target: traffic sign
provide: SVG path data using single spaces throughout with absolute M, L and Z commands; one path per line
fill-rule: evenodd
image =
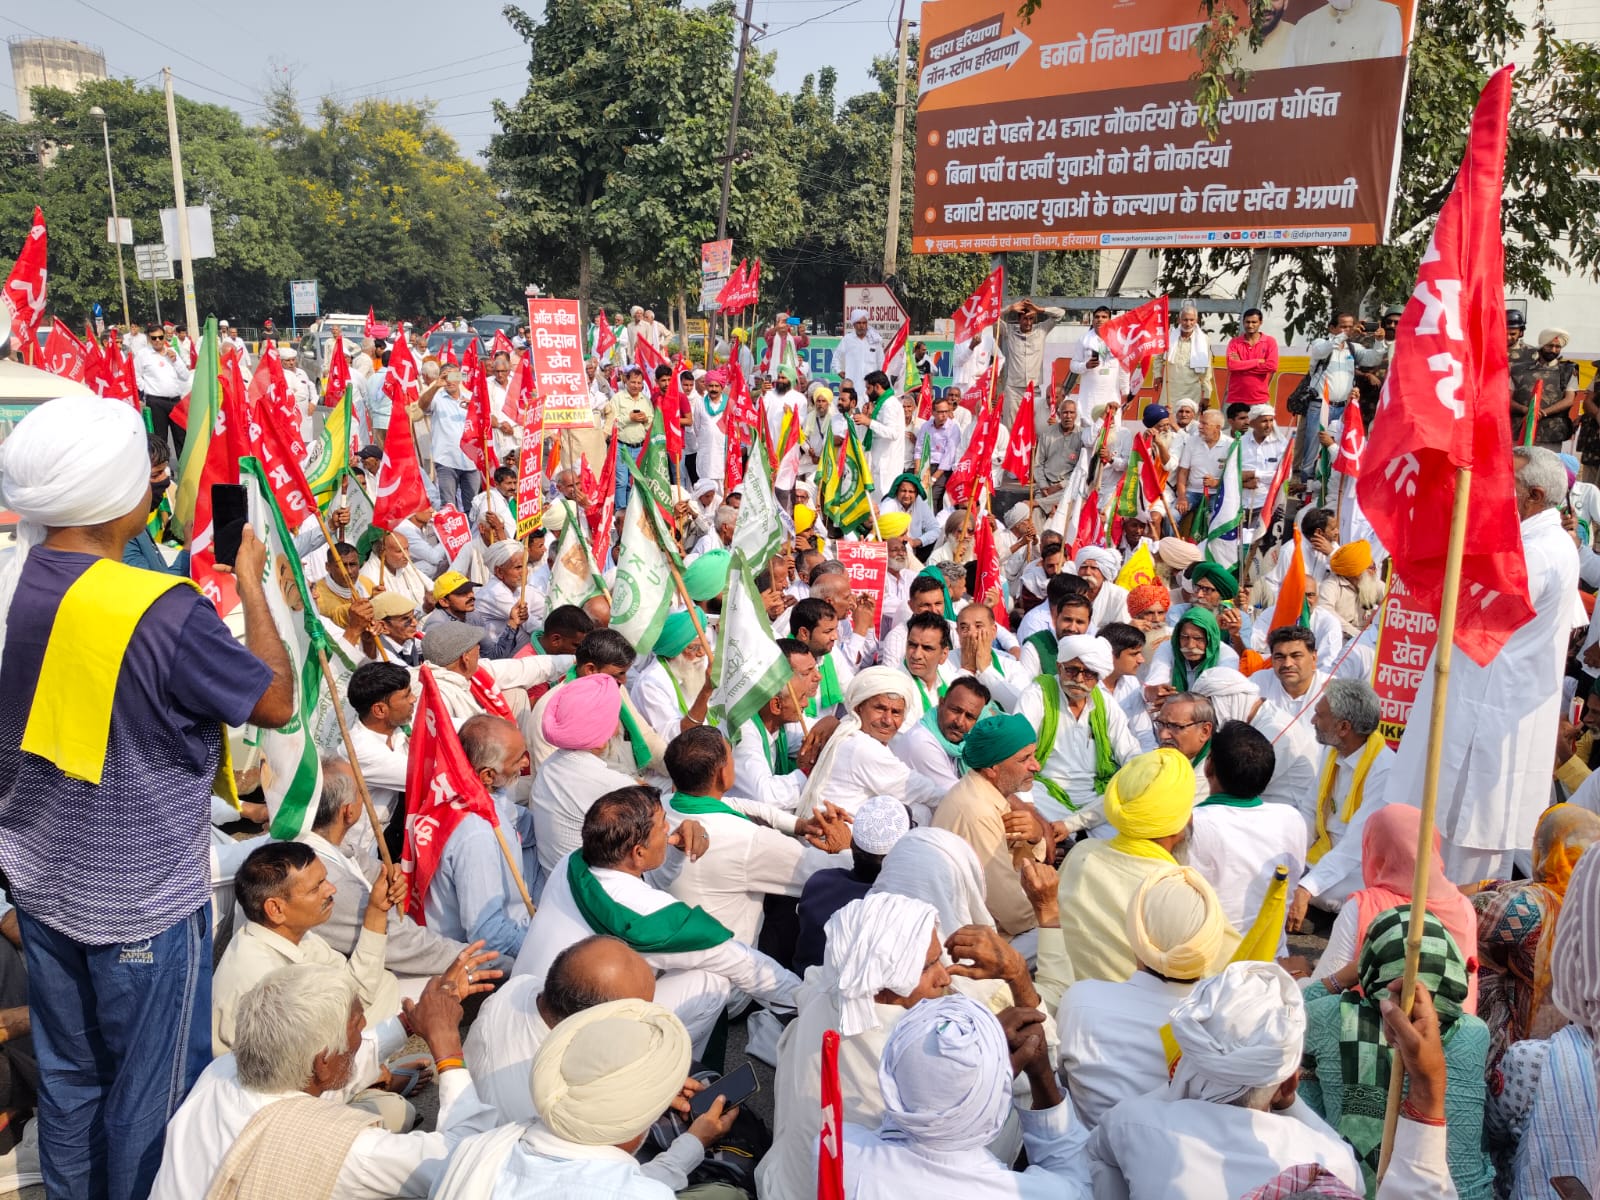
M 170 280 L 174 278 L 172 262 L 167 253 L 167 247 L 162 243 L 135 245 L 134 252 L 137 277 L 144 280 Z

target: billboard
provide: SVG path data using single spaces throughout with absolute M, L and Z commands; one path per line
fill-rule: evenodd
M 1195 40 L 1204 28 L 1195 0 L 1097 0 L 1043 5 L 1026 26 L 1018 23 L 1011 5 L 984 0 L 931 0 L 922 7 L 913 247 L 923 253 L 1184 246 L 1215 248 L 1378 243 L 1387 230 L 1398 157 L 1398 136 L 1415 0 L 1359 0 L 1340 9 L 1319 0 L 1290 0 L 1259 51 L 1242 50 L 1253 73 L 1246 88 L 1220 108 L 1216 138 L 1207 136 L 1194 101 Z

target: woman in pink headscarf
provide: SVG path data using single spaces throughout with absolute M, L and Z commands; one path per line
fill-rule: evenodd
M 1398 802 L 1381 808 L 1367 820 L 1362 837 L 1362 867 L 1364 887 L 1348 896 L 1337 917 L 1314 977 L 1333 993 L 1354 985 L 1357 963 L 1370 921 L 1384 910 L 1412 902 L 1421 814 L 1418 809 Z M 1467 964 L 1469 991 L 1462 1010 L 1475 1016 L 1477 1008 L 1477 916 L 1469 899 L 1446 878 L 1440 848 L 1440 834 L 1434 829 L 1426 907 L 1451 935 Z

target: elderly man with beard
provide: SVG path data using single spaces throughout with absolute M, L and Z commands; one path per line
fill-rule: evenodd
M 1112 647 L 1103 639 L 1080 634 L 1061 638 L 1057 648 L 1057 666 L 1053 675 L 1041 674 L 1017 702 L 1017 712 L 1028 720 L 1045 752 L 1031 795 L 1036 809 L 1069 833 L 1096 827 L 1103 819 L 1101 797 L 1118 768 L 1140 753 L 1121 707 L 1099 684 L 1114 671 Z
M 1134 758 L 1117 773 L 1105 790 L 1105 821 L 1116 833 L 1109 839 L 1091 838 L 1080 841 L 1070 849 L 1060 871 L 1057 901 L 1071 979 L 1127 980 L 1137 965 L 1124 918 L 1145 878 L 1186 858 L 1194 801 L 1194 771 L 1180 751 L 1163 748 Z M 1238 934 L 1230 930 L 1229 955 L 1237 944 Z
M 524 631 L 537 627 L 544 617 L 544 600 L 542 592 L 525 589 L 529 560 L 527 551 L 521 542 L 508 539 L 493 543 L 484 554 L 485 563 L 493 577 L 476 589 L 476 611 L 482 619 L 488 622 L 487 628 L 497 639 L 508 630 Z
M 1158 743 L 1162 747 L 1174 749 L 1182 753 L 1195 770 L 1195 799 L 1197 803 L 1209 794 L 1209 785 L 1204 773 L 1204 763 L 1210 752 L 1211 740 L 1217 727 L 1215 715 L 1209 700 L 1192 692 L 1179 692 L 1167 697 L 1152 722 Z
M 987 716 L 974 725 L 962 743 L 962 759 L 968 771 L 939 805 L 932 826 L 953 833 L 971 845 L 984 875 L 986 905 L 999 930 L 1014 939 L 1035 929 L 1038 920 L 1017 871 L 1026 860 L 1051 863 L 1055 845 L 1049 826 L 1037 815 L 1027 798 L 1039 768 L 1037 735 L 1025 717 L 1014 714 Z M 1032 944 L 1021 949 L 1031 955 Z
M 892 752 L 916 774 L 935 781 L 948 789 L 955 786 L 966 768 L 962 760 L 962 743 L 973 725 L 982 717 L 991 699 L 990 691 L 974 676 L 960 676 L 950 682 L 936 707 L 928 710 L 914 723 L 908 723 L 889 745 Z
M 1374 562 L 1370 543 L 1363 539 L 1341 545 L 1329 558 L 1329 576 L 1318 585 L 1318 608 L 1338 618 L 1344 638 L 1358 637 L 1382 602 L 1385 589 Z
M 431 588 L 431 580 L 411 562 L 406 540 L 400 534 L 379 530 L 375 527 L 362 536 L 362 544 L 368 544 L 370 535 L 370 554 L 360 574 L 360 585 L 369 596 L 374 596 L 381 590 L 405 596 L 417 612 L 421 612 Z
M 681 610 L 670 613 L 663 625 L 655 646 L 654 658 L 638 675 L 630 690 L 635 706 L 648 724 L 668 743 L 680 733 L 704 724 L 715 681 L 710 676 L 710 659 L 707 645 L 696 630 L 696 620 L 702 629 L 706 628 L 707 616 L 697 608 L 693 611 Z
M 872 666 L 853 678 L 843 700 L 847 713 L 827 742 L 801 796 L 798 812 L 807 816 L 830 802 L 852 814 L 869 796 L 890 794 L 906 804 L 919 824 L 926 824 L 946 792 L 940 782 L 915 775 L 888 747 L 907 720 L 914 697 L 911 682 L 901 670 Z
M 1086 581 L 1093 606 L 1091 616 L 1091 633 L 1105 624 L 1126 620 L 1128 616 L 1126 605 L 1127 591 L 1114 582 L 1122 567 L 1122 557 L 1115 551 L 1092 545 L 1079 549 L 1074 561 L 1078 574 Z

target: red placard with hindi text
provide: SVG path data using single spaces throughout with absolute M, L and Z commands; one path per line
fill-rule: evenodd
M 468 517 L 453 506 L 446 506 L 435 513 L 432 519 L 433 526 L 447 552 L 449 560 L 453 561 L 472 538 Z
M 579 319 L 579 304 L 577 300 L 529 298 L 529 353 L 538 393 L 544 405 L 544 424 L 549 427 L 588 428 L 593 426 L 593 414 L 588 394 L 589 385 L 584 361 L 583 332 Z
M 1437 615 L 1419 604 L 1397 575 L 1393 575 L 1377 619 L 1380 623 L 1374 662 L 1373 686 L 1379 698 L 1380 712 L 1379 730 L 1392 748 L 1397 748 L 1437 639 Z
M 883 541 L 838 541 L 835 545 L 839 561 L 846 567 L 851 583 L 852 593 L 871 593 L 875 599 L 874 626 L 879 629 L 882 623 L 883 607 L 888 569 L 888 556 L 887 543 Z

